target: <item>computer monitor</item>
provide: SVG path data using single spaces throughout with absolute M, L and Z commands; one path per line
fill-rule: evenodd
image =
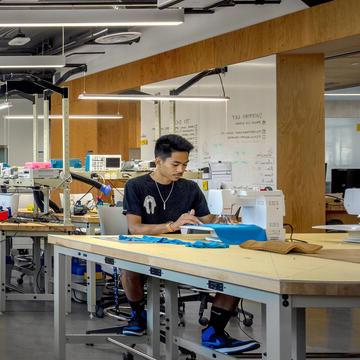
M 332 169 L 331 182 L 331 193 L 344 193 L 347 188 L 360 188 L 360 169 Z

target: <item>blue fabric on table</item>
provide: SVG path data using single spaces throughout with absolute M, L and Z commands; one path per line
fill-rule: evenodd
M 161 237 L 157 237 L 149 236 L 145 235 L 141 237 L 134 237 L 123 235 L 119 235 L 119 240 L 124 241 L 132 242 L 149 243 L 160 243 L 164 244 L 183 245 L 187 247 L 202 248 L 225 248 L 229 247 L 227 244 L 219 242 L 211 241 L 196 241 L 194 242 L 184 241 L 177 239 L 172 239 L 164 237 L 160 238 Z
M 263 228 L 256 225 L 248 224 L 202 224 L 201 227 L 208 227 L 214 230 L 221 241 L 227 244 L 232 245 L 238 245 L 248 240 L 267 241 L 266 232 Z
M 197 240 L 199 241 L 189 242 L 185 246 L 189 247 L 198 248 L 228 248 L 229 246 L 229 245 L 223 242 L 207 241 L 201 241 Z

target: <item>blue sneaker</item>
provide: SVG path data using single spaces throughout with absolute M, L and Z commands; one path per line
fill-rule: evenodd
M 145 310 L 144 310 L 139 318 L 133 310 L 131 313 L 131 318 L 126 326 L 122 327 L 122 334 L 128 336 L 141 336 L 146 334 L 147 324 L 147 315 Z
M 214 327 L 209 326 L 202 331 L 202 345 L 209 348 L 213 349 L 224 354 L 231 355 L 235 355 L 240 354 L 244 352 L 251 351 L 259 348 L 260 344 L 255 340 L 243 341 L 232 338 L 224 331 L 223 333 L 219 334 L 216 333 Z

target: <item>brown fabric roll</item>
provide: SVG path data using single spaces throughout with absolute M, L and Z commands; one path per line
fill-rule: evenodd
M 273 252 L 281 254 L 287 254 L 290 252 L 295 252 L 307 254 L 312 254 L 318 252 L 323 246 L 319 245 L 304 243 L 299 243 L 280 241 L 276 240 L 270 241 L 263 241 L 249 240 L 239 245 L 240 247 L 246 249 L 266 251 Z

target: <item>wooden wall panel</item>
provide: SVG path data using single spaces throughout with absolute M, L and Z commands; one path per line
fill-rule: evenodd
M 119 113 L 123 115 L 125 119 L 119 120 L 98 120 L 98 153 L 107 154 L 121 154 L 124 160 L 128 160 L 129 148 L 140 147 L 140 102 L 98 102 L 98 114 L 114 114 Z
M 295 232 L 312 232 L 312 225 L 325 224 L 325 131 L 324 108 L 324 60 L 323 55 L 317 54 L 313 55 L 277 55 L 277 165 L 278 187 L 284 191 L 286 202 L 286 222 L 293 225 Z
M 97 120 L 70 120 L 70 154 L 71 158 L 78 157 L 82 158 L 87 151 L 90 150 L 97 151 Z M 62 154 L 61 119 L 57 120 L 51 120 L 51 128 L 50 132 L 51 140 L 51 158 L 61 158 Z M 97 104 L 93 102 L 75 101 L 70 103 L 70 114 L 97 114 Z M 61 106 L 52 106 L 51 111 L 52 114 L 62 114 Z

